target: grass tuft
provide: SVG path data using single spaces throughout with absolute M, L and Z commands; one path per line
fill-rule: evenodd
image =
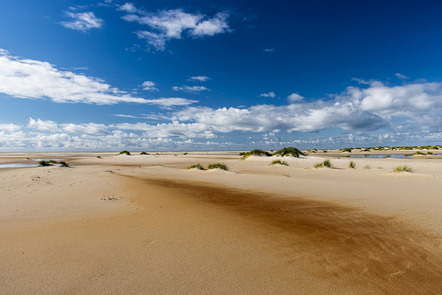
M 126 150 L 122 151 L 118 154 L 120 155 L 124 155 L 122 154 L 129 155 L 130 155 L 130 152 Z
M 279 150 L 274 153 L 274 155 L 278 155 L 282 157 L 287 156 L 292 156 L 297 158 L 301 155 L 305 156 L 305 154 L 298 149 L 294 147 L 286 147 L 284 148 Z
M 257 149 L 252 150 L 247 152 L 242 152 L 238 155 L 242 156 L 242 158 L 243 160 L 250 156 L 264 156 L 268 157 L 272 156 L 271 153 L 268 152 L 263 150 Z
M 144 151 L 140 152 L 140 155 L 150 155 L 150 154 Z
M 271 165 L 280 165 L 289 166 L 287 162 L 279 160 L 275 160 L 273 161 L 272 161 Z
M 319 168 L 323 167 L 330 168 L 334 168 L 333 165 L 332 165 L 330 160 L 325 160 L 322 162 L 318 163 L 314 165 L 314 168 Z
M 188 167 L 188 169 L 195 169 L 202 170 L 206 170 L 199 162 L 198 164 L 194 164 Z
M 407 172 L 412 173 L 414 171 L 413 168 L 410 167 L 406 165 L 402 165 L 404 166 L 399 166 L 394 168 L 393 172 Z
M 350 169 L 355 169 L 356 167 L 356 163 L 354 161 L 350 161 L 349 166 Z
M 226 165 L 222 163 L 211 163 L 213 164 L 209 164 L 208 167 L 209 171 L 211 169 L 221 169 L 227 171 L 229 170 L 227 166 L 228 165 Z

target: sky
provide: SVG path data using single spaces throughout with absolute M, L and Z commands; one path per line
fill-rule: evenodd
M 320 149 L 373 146 L 431 145 L 442 144 L 442 1 L 323 0 L 263 1 L 240 0 L 208 1 L 140 1 L 101 0 L 89 1 L 57 0 L 1 0 L 0 5 L 0 152 L 101 151 L 193 151 L 271 149 L 293 146 L 303 149 Z

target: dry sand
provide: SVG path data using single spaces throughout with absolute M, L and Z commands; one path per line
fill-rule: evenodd
M 118 156 L 102 153 L 99 160 L 95 154 L 0 154 L 0 163 L 31 163 L 26 158 L 62 158 L 71 164 L 71 168 L 51 167 L 0 169 L 0 294 L 442 294 L 442 159 L 419 157 L 401 159 L 329 158 L 337 169 L 313 168 L 314 164 L 325 159 L 327 155 L 297 159 L 283 158 L 290 166 L 269 166 L 272 158 L 251 158 L 241 161 L 237 153 L 199 153 L 139 156 Z M 208 171 L 188 170 L 189 165 L 199 163 L 206 165 L 215 162 L 227 163 L 231 171 L 212 170 Z M 414 173 L 391 173 L 399 164 L 414 167 Z M 347 168 L 350 161 L 356 162 L 356 169 Z

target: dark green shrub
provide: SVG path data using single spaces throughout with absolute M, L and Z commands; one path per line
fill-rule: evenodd
M 130 155 L 130 152 L 126 150 L 122 151 L 118 154 L 120 155 L 124 155 L 122 154 L 129 155 Z

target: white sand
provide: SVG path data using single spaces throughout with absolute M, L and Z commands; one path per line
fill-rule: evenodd
M 313 168 L 314 163 L 322 161 L 327 157 L 283 158 L 290 166 L 268 166 L 274 158 L 253 158 L 243 161 L 234 153 L 195 153 L 135 156 L 116 156 L 112 154 L 80 154 L 75 156 L 64 154 L 4 154 L 0 156 L 0 163 L 27 162 L 26 158 L 64 158 L 73 168 L 51 167 L 0 169 L 0 281 L 0 294 L 337 294 L 440 294 L 442 289 L 442 193 L 442 160 L 421 158 L 405 159 L 329 158 L 337 169 Z M 201 171 L 186 168 L 192 164 L 200 163 L 206 166 L 215 162 L 224 162 L 231 170 L 227 172 L 221 170 Z M 393 168 L 401 165 L 411 166 L 415 173 L 393 173 Z M 347 168 L 350 161 L 356 162 L 356 169 Z

